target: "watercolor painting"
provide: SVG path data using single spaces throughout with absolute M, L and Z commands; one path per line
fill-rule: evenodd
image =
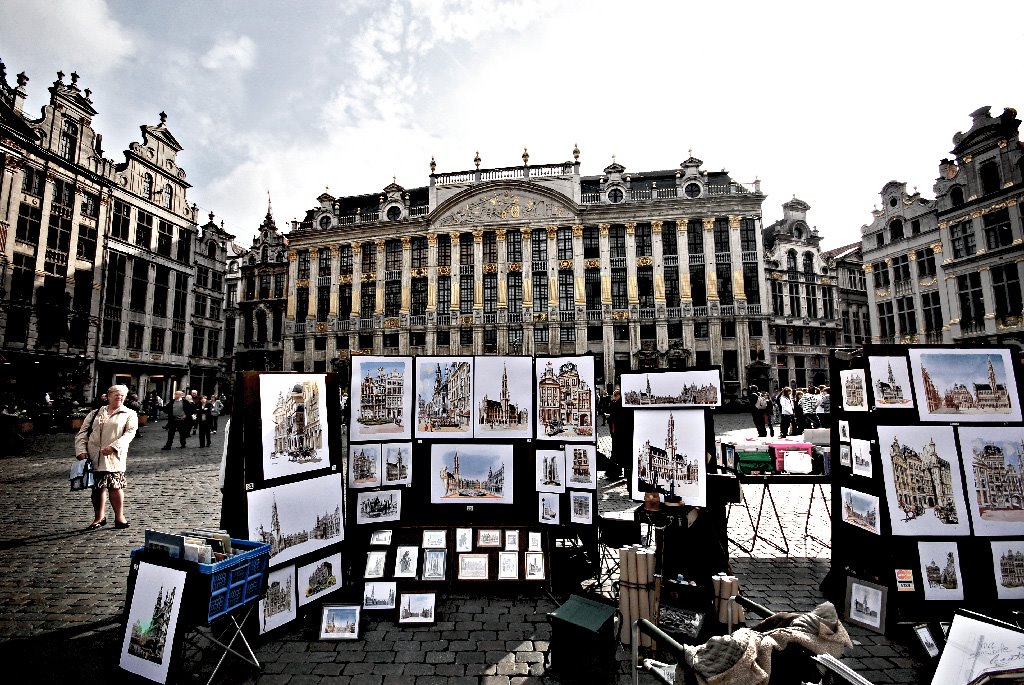
M 260 633 L 264 634 L 274 629 L 293 621 L 297 616 L 297 603 L 295 577 L 295 565 L 291 565 L 273 570 L 268 573 L 266 594 L 259 604 L 260 620 Z
M 884 633 L 887 596 L 887 591 L 886 587 L 848 576 L 845 606 L 846 620 L 851 623 L 871 630 L 878 633 Z
M 357 493 L 356 504 L 356 523 L 361 524 L 401 520 L 401 490 L 381 490 L 379 491 L 362 491 Z
M 415 438 L 473 438 L 473 397 L 472 393 L 473 379 L 473 357 L 419 357 L 415 359 L 416 377 L 416 396 L 415 409 L 416 415 Z
M 963 580 L 956 541 L 930 542 L 920 541 L 918 545 L 923 592 L 926 600 L 964 600 Z
M 623 407 L 720 407 L 722 401 L 721 382 L 721 374 L 719 370 L 694 370 L 690 371 L 674 371 L 655 373 L 623 373 L 620 378 L 620 387 Z
M 396 550 L 395 566 L 393 576 L 396 578 L 416 578 L 418 571 L 419 551 L 419 547 L 412 545 L 399 545 Z
M 567 444 L 564 450 L 565 454 L 566 482 L 568 487 L 587 489 L 597 489 L 597 451 L 595 445 L 581 444 Z
M 377 356 L 353 356 L 352 380 L 350 393 L 351 415 L 349 426 L 351 441 L 362 441 L 378 439 L 411 439 L 412 393 L 412 359 L 405 357 Z
M 482 381 L 474 384 L 473 421 L 475 436 L 479 438 L 533 438 L 532 409 L 533 397 L 531 380 L 533 376 L 533 359 L 525 356 L 482 356 L 474 358 L 474 375 Z
M 308 603 L 312 602 L 341 587 L 342 581 L 341 553 L 339 552 L 298 568 L 298 603 L 300 607 Z
M 426 549 L 423 555 L 423 564 L 421 580 L 444 580 L 446 569 L 446 550 Z
M 842 505 L 841 509 L 842 521 L 877 535 L 881 535 L 878 497 L 842 487 L 841 492 Z
M 1003 427 L 962 427 L 958 429 L 967 482 L 967 494 L 975 536 L 1019 535 L 1024 528 L 1024 482 L 1022 478 L 1022 455 L 1024 451 L 1024 428 L 1019 426 Z
M 263 477 L 268 480 L 330 467 L 328 443 L 326 397 L 326 374 L 260 374 L 261 423 L 263 450 Z
M 911 387 L 910 374 L 906 358 L 901 356 L 872 356 L 868 358 L 872 386 L 871 384 L 875 407 L 883 409 L 914 409 Z
M 427 624 L 435 622 L 435 593 L 402 593 L 399 605 L 398 620 L 399 624 Z
M 543 524 L 556 525 L 560 524 L 560 507 L 559 496 L 556 494 L 540 493 L 538 498 L 539 502 L 539 506 L 538 521 Z
M 348 479 L 350 488 L 366 488 L 377 487 L 381 485 L 381 446 L 377 444 L 350 444 L 349 449 Z
M 570 509 L 570 522 L 581 524 L 593 524 L 593 493 L 570 491 L 569 497 Z
M 124 670 L 160 683 L 166 683 L 186 579 L 186 572 L 140 561 L 128 612 L 127 626 L 122 643 L 119 666 Z
M 537 358 L 535 370 L 536 376 L 535 384 L 537 401 L 536 422 L 536 438 L 580 442 L 592 442 L 595 436 L 594 359 L 591 355 L 578 357 Z
M 678 410 L 644 409 L 634 411 L 633 452 L 634 464 L 631 489 L 633 499 L 643 501 L 645 492 L 656 491 L 664 495 L 680 496 L 684 505 L 705 506 L 707 485 L 705 457 L 707 451 L 704 410 Z
M 1000 600 L 1006 599 L 1017 600 L 1024 599 L 1024 540 L 993 540 L 991 544 L 994 571 L 997 595 Z
M 913 381 L 918 402 L 919 415 L 922 421 L 943 422 L 1018 422 L 1022 420 L 1011 353 L 1004 349 L 940 349 L 910 348 L 909 353 Z
M 431 504 L 513 504 L 513 445 L 482 445 L 470 443 L 456 444 L 431 444 Z
M 385 486 L 400 485 L 412 485 L 412 443 L 404 442 L 402 443 L 385 443 L 380 446 L 381 452 L 381 484 Z
M 536 491 L 541 492 L 561 493 L 565 491 L 565 449 L 550 450 L 544 449 L 537 449 L 535 454 L 536 460 Z
M 873 478 L 871 450 L 872 442 L 869 440 L 855 439 L 851 439 L 852 471 L 853 474 L 869 478 Z
M 271 545 L 270 563 L 276 565 L 343 540 L 344 536 L 344 524 L 342 514 L 342 474 L 330 474 L 320 477 L 253 491 L 247 492 L 249 539 Z
M 362 608 L 370 610 L 377 610 L 394 609 L 396 605 L 396 582 L 392 581 L 371 581 L 364 584 L 363 599 Z
M 868 412 L 867 397 L 867 385 L 866 374 L 864 369 L 840 370 L 840 393 L 843 409 L 852 412 Z
M 354 640 L 359 639 L 360 607 L 355 605 L 347 605 L 325 604 L 322 609 L 321 624 L 319 638 L 323 640 Z

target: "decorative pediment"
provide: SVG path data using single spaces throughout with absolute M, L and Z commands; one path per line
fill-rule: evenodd
M 563 219 L 568 220 L 576 214 L 570 206 L 568 199 L 553 194 L 548 196 L 539 192 L 518 187 L 501 189 L 493 189 L 474 194 L 471 198 L 458 202 L 456 197 L 452 206 L 439 208 L 441 212 L 433 224 L 438 227 L 461 226 L 472 226 L 508 222 L 533 222 L 543 219 Z

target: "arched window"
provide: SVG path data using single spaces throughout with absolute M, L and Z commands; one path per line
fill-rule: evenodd
M 787 254 L 787 270 L 795 272 L 797 269 L 797 254 L 795 250 L 790 250 Z
M 889 223 L 889 236 L 890 242 L 904 239 L 904 225 L 902 219 L 896 218 Z
M 173 196 L 174 192 L 172 186 L 169 184 L 165 184 L 164 188 L 163 205 L 166 209 L 171 209 L 173 205 Z
M 964 203 L 963 187 L 958 185 L 953 187 L 950 191 L 950 198 L 952 206 L 955 207 L 962 206 Z
M 814 261 L 813 254 L 809 252 L 803 254 L 803 272 L 809 274 L 814 273 Z
M 142 196 L 147 199 L 152 199 L 153 189 L 153 176 L 148 173 L 144 173 L 142 179 Z
M 1001 183 L 999 171 L 996 161 L 991 160 L 982 164 L 979 169 L 979 173 L 982 189 L 982 194 L 988 194 L 996 192 L 1000 189 Z

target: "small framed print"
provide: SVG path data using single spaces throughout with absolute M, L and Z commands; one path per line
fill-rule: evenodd
M 498 578 L 502 580 L 517 580 L 519 577 L 519 556 L 518 552 L 512 551 L 503 551 L 499 552 L 498 571 Z
M 928 625 L 926 624 L 919 624 L 914 626 L 913 631 L 923 649 L 931 659 L 939 656 L 940 650 Z
M 376 530 L 371 533 L 369 544 L 372 545 L 380 545 L 387 546 L 391 544 L 393 530 Z
M 384 575 L 384 567 L 386 556 L 386 551 L 382 550 L 375 550 L 367 553 L 367 560 L 363 577 L 369 579 L 374 578 L 382 578 Z
M 364 583 L 363 608 L 375 610 L 394 609 L 396 605 L 396 583 L 393 581 L 373 581 Z
M 424 530 L 423 533 L 422 547 L 425 549 L 443 549 L 447 547 L 446 535 L 447 531 L 442 529 L 443 530 Z
M 473 530 L 470 528 L 458 528 L 456 531 L 456 552 L 472 552 L 473 546 Z
M 424 551 L 423 568 L 422 566 L 421 580 L 430 581 L 444 581 L 446 572 L 446 550 L 428 549 Z
M 501 531 L 492 529 L 478 529 L 477 545 L 480 547 L 501 547 Z
M 436 598 L 435 593 L 402 593 L 398 612 L 399 624 L 429 624 L 435 622 L 435 606 Z
M 359 640 L 360 607 L 356 605 L 325 604 L 322 608 L 322 614 L 319 639 L 324 640 Z
M 850 468 L 852 468 L 852 455 L 851 446 L 846 444 L 840 444 L 839 449 L 839 463 L 843 466 Z
M 541 552 L 528 552 L 525 554 L 526 560 L 526 574 L 525 578 L 528 580 L 543 580 L 545 577 L 545 569 L 544 554 Z
M 538 497 L 539 501 L 538 517 L 538 521 L 543 524 L 556 525 L 560 524 L 560 500 L 558 494 L 546 493 L 539 493 Z
M 593 493 L 589 492 L 584 492 L 570 491 L 570 522 L 581 524 L 593 524 L 593 518 L 592 509 L 593 503 Z
M 848 575 L 845 602 L 845 617 L 848 622 L 878 633 L 884 634 L 887 597 L 887 587 L 852 577 Z
M 488 580 L 489 554 L 459 554 L 458 579 L 463 580 Z
M 519 551 L 519 530 L 505 530 L 505 545 L 504 549 L 507 551 Z
M 528 551 L 535 551 L 539 552 L 542 551 L 542 536 L 541 532 L 529 532 L 528 537 Z
M 350 488 L 372 488 L 381 486 L 381 475 L 380 471 L 381 457 L 380 444 L 355 444 L 350 446 L 348 470 Z
M 850 435 L 850 431 L 849 420 L 838 420 L 837 425 L 838 425 L 839 443 L 849 443 L 851 438 Z
M 397 547 L 394 574 L 394 578 L 414 578 L 417 576 L 419 555 L 419 547 L 412 545 L 401 545 Z

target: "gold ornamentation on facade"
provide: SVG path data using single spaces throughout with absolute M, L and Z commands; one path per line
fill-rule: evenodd
M 887 257 L 883 259 L 884 263 L 888 266 L 891 266 L 892 262 L 892 258 L 891 257 Z
M 287 255 L 289 261 L 295 261 L 297 258 L 297 252 L 293 250 L 290 250 Z
M 517 272 L 515 273 L 521 272 L 522 268 L 522 262 L 512 262 L 507 265 L 508 272 Z
M 437 271 L 438 275 L 445 276 L 451 276 L 451 266 L 438 266 Z
M 1008 144 L 1008 140 L 1004 139 L 1002 139 L 997 142 L 997 144 L 1000 149 L 1004 149 L 1006 148 Z
M 929 287 L 937 284 L 937 278 L 933 277 L 929 279 L 923 279 L 919 281 L 919 285 L 923 287 Z
M 556 239 L 557 235 L 558 227 L 554 225 L 547 225 L 546 230 L 548 239 Z
M 474 317 L 471 313 L 466 315 L 461 315 L 459 319 L 460 325 L 474 325 Z
M 625 227 L 626 235 L 635 235 L 636 222 L 626 222 Z
M 587 259 L 584 263 L 585 269 L 600 269 L 600 259 Z
M 309 279 L 297 279 L 296 282 L 296 287 L 301 288 L 308 288 L 309 284 Z
M 370 282 L 375 282 L 377 279 L 375 273 L 361 273 L 361 280 L 363 283 Z
M 339 275 L 339 283 L 344 285 L 348 285 L 352 284 L 353 280 L 353 276 L 350 274 Z
M 638 267 L 646 267 L 653 266 L 653 258 L 649 256 L 642 256 L 637 258 L 636 263 Z
M 453 249 L 459 244 L 461 233 L 460 231 L 451 231 L 449 233 L 450 239 Z
M 739 230 L 741 223 L 741 216 L 731 215 L 728 218 L 728 224 L 730 229 L 734 229 Z
M 599 232 L 599 237 L 607 237 L 609 233 L 610 228 L 610 224 L 604 223 L 600 223 L 602 224 L 598 224 Z
M 831 278 L 827 277 L 821 277 L 820 281 L 822 285 L 833 285 L 833 281 Z
M 995 313 L 993 312 L 986 312 L 984 316 L 985 319 L 995 319 Z
M 325 322 L 318 322 L 316 326 L 316 332 L 321 333 L 327 332 L 328 328 L 328 324 Z
M 472 232 L 473 238 L 473 242 L 477 244 L 482 244 L 483 236 L 483 229 L 474 229 Z
M 375 239 L 374 243 L 378 250 L 378 252 L 383 252 L 385 245 L 386 240 L 379 238 Z
M 612 313 L 612 319 L 621 321 L 624 320 L 629 320 L 630 316 L 629 310 L 614 310 Z
M 527 241 L 531 239 L 532 235 L 532 229 L 528 227 L 521 229 L 521 237 L 523 241 Z
M 358 257 L 361 253 L 362 247 L 361 243 L 357 242 L 353 242 L 351 245 L 351 250 L 354 257 Z
M 891 295 L 891 291 L 888 289 L 883 290 L 875 290 L 875 296 L 878 298 L 887 298 Z
M 400 317 L 390 317 L 383 320 L 383 328 L 400 328 Z
M 941 254 L 943 250 L 942 242 L 937 242 L 929 246 L 935 254 Z
M 997 328 L 1003 330 L 1010 328 L 1016 328 L 1021 326 L 1024 321 L 1021 316 L 1018 315 L 1014 316 L 1005 316 L 997 322 Z
M 559 270 L 566 271 L 571 271 L 573 268 L 573 260 L 565 259 L 559 261 Z
M 496 240 L 501 241 L 505 241 L 507 233 L 506 229 L 499 229 L 495 231 Z
M 411 247 L 411 238 L 407 236 L 401 238 L 401 242 L 403 250 L 409 250 Z
M 917 255 L 916 251 L 912 251 L 908 253 L 907 254 L 908 260 L 912 262 L 917 260 Z
M 901 344 L 915 344 L 918 342 L 918 338 L 916 334 L 907 335 L 901 336 L 900 340 Z
M 437 245 L 437 234 L 432 232 L 426 234 L 427 241 L 429 249 L 435 249 Z
M 574 224 L 572 227 L 572 234 L 573 238 L 583 238 L 583 226 L 579 224 Z
M 484 273 L 497 273 L 497 264 L 493 263 L 485 263 L 483 269 Z
M 659 220 L 653 220 L 651 223 L 652 235 L 656 235 L 661 234 L 663 225 L 663 221 Z
M 331 246 L 330 247 L 330 252 L 332 259 L 338 258 L 337 257 L 340 251 L 340 249 L 338 245 L 333 245 Z
M 784 274 L 780 272 L 774 272 L 774 271 L 769 273 L 769 278 L 770 278 L 774 280 L 784 280 Z
M 978 196 L 975 194 L 971 194 L 967 199 L 968 202 L 976 200 Z
M 412 268 L 410 272 L 411 277 L 415 278 L 419 278 L 427 276 L 427 269 L 422 267 Z
M 970 155 L 965 155 L 963 158 L 964 163 L 968 163 L 972 162 L 974 156 Z
M 547 321 L 547 313 L 542 312 L 534 313 L 533 318 L 534 322 L 543 322 Z
M 704 231 L 709 231 L 707 232 L 713 231 L 715 220 L 713 217 L 707 217 L 702 219 Z

